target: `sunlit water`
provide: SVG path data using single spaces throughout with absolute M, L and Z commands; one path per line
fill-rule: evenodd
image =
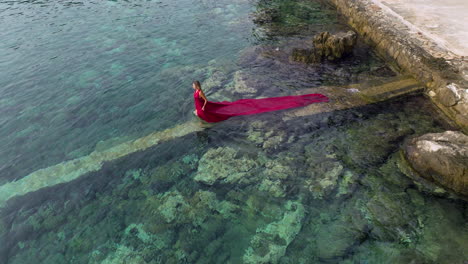
M 10 199 L 0 214 L 0 263 L 412 263 L 462 263 L 467 259 L 468 235 L 466 202 L 433 196 L 419 191 L 398 169 L 399 149 L 405 140 L 425 133 L 442 131 L 448 127 L 434 118 L 437 114 L 423 97 L 410 97 L 379 104 L 285 120 L 286 111 L 236 118 L 106 163 L 100 170 L 85 174 L 75 180 Z M 222 100 L 295 94 L 304 89 L 326 85 L 340 86 L 396 75 L 361 42 L 353 55 L 338 63 L 326 63 L 308 66 L 287 61 L 291 47 L 305 45 L 302 41 L 321 31 L 349 30 L 332 9 L 313 1 L 184 0 L 178 1 L 157 1 L 100 1 L 90 2 L 0 1 L 0 185 L 18 180 L 38 170 L 88 155 L 194 119 L 192 113 L 191 80 L 200 79 L 210 99 Z

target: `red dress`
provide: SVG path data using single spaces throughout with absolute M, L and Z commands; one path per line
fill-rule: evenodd
M 196 112 L 199 117 L 207 122 L 217 122 L 222 121 L 234 116 L 255 114 L 305 106 L 314 103 L 323 102 L 327 102 L 328 98 L 324 95 L 320 94 L 311 94 L 291 96 L 276 97 L 257 99 L 242 99 L 232 102 L 225 101 L 219 102 L 212 102 L 208 101 L 205 107 L 205 110 L 202 110 L 204 102 L 200 95 L 200 90 L 196 90 L 194 93 L 194 97 Z

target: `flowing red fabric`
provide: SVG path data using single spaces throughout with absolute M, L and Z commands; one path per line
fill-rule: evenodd
M 208 101 L 203 111 L 202 109 L 204 102 L 203 98 L 200 97 L 200 90 L 196 90 L 194 93 L 195 106 L 198 117 L 208 122 L 217 122 L 222 121 L 234 116 L 247 115 L 255 114 L 305 106 L 314 103 L 323 102 L 327 102 L 328 98 L 324 95 L 320 94 L 310 94 L 291 96 L 276 97 L 257 99 L 242 99 L 232 102 L 225 101 L 221 102 L 212 102 Z

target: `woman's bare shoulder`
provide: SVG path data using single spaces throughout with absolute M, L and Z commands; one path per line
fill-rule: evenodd
M 200 91 L 200 95 L 204 97 L 206 97 L 203 91 L 202 90 L 198 90 Z

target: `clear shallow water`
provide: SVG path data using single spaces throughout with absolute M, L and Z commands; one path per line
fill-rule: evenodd
M 117 137 L 129 138 L 138 137 L 181 121 L 188 110 L 187 99 L 191 96 L 190 83 L 192 79 L 205 77 L 206 71 L 197 71 L 197 67 L 205 66 L 214 59 L 230 62 L 234 60 L 236 53 L 249 44 L 251 23 L 246 19 L 251 6 L 246 3 L 233 4 L 212 2 L 170 1 L 116 2 L 111 1 L 47 3 L 34 1 L 28 2 L 11 1 L 1 3 L 2 40 L 0 50 L 2 55 L 0 81 L 2 100 L 0 106 L 2 111 L 1 122 L 1 172 L 9 178 L 16 178 L 35 170 L 89 153 L 98 142 Z M 184 109 L 169 107 L 167 105 L 187 105 Z M 192 67 L 184 72 L 183 65 Z
M 103 168 L 71 182 L 12 199 L 1 213 L 0 238 L 1 242 L 0 259 L 7 263 L 335 263 L 408 263 L 412 260 L 424 263 L 459 263 L 467 258 L 467 210 L 466 203 L 435 197 L 420 192 L 396 167 L 398 147 L 409 137 L 442 130 L 443 125 L 433 120 L 431 106 L 422 98 L 414 97 L 381 104 L 283 121 L 281 112 L 238 118 L 105 164 Z M 191 79 L 201 79 L 211 99 L 223 99 L 283 95 L 322 85 L 342 85 L 394 74 L 361 43 L 353 56 L 340 63 L 306 66 L 287 62 L 287 54 L 292 47 L 304 45 L 302 40 L 321 30 L 347 30 L 333 11 L 315 2 L 279 1 L 269 4 L 265 1 L 200 1 L 62 2 L 13 2 L 0 3 L 2 34 L 0 67 L 1 183 L 21 178 L 34 171 L 164 129 L 192 119 Z M 280 10 L 273 22 L 261 23 L 253 12 L 263 13 L 265 9 Z

